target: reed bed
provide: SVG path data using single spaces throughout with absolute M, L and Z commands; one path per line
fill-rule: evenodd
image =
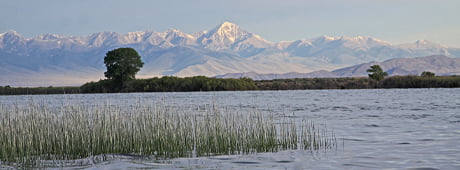
M 10 105 L 0 104 L 0 164 L 11 163 L 32 163 L 42 160 L 70 160 L 86 158 L 94 156 L 112 154 L 125 154 L 154 157 L 156 159 L 165 159 L 179 157 L 191 157 L 230 154 L 242 154 L 258 152 L 274 152 L 287 149 L 302 149 L 313 150 L 328 149 L 336 147 L 336 139 L 333 131 L 329 131 L 324 127 L 316 126 L 312 121 L 299 121 L 294 118 L 285 117 L 275 120 L 272 113 L 263 113 L 259 111 L 238 112 L 214 105 L 198 108 L 188 108 L 167 106 L 163 103 L 155 104 L 140 102 L 126 106 L 113 105 L 107 102 L 96 105 L 76 103 L 53 106 L 43 101 L 41 102 L 30 102 L 25 105 L 14 104 Z

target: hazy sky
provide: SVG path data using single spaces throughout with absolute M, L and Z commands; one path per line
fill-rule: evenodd
M 211 29 L 225 21 L 229 21 L 237 24 L 249 31 L 259 35 L 270 41 L 293 40 L 314 38 L 322 35 L 335 36 L 369 36 L 398 44 L 403 43 L 412 43 L 419 39 L 427 40 L 454 47 L 460 47 L 460 0 L 0 0 L 0 32 L 15 30 L 28 38 L 41 34 L 48 33 L 64 35 L 88 35 L 95 32 L 108 31 L 123 33 L 146 30 L 164 31 L 170 28 L 175 28 L 187 33 Z

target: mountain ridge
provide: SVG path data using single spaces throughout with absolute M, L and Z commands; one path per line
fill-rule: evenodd
M 366 70 L 370 68 L 371 65 L 380 65 L 384 71 L 388 72 L 389 76 L 402 75 L 419 75 L 425 71 L 433 72 L 437 75 L 460 75 L 460 58 L 452 58 L 440 55 L 412 58 L 401 58 L 391 59 L 381 62 L 376 62 L 374 61 L 360 64 L 331 71 L 320 70 L 308 73 L 303 73 L 293 72 L 281 74 L 259 74 L 254 72 L 236 73 L 231 73 L 215 76 L 219 78 L 236 78 L 247 77 L 256 80 L 290 79 L 293 78 L 312 78 L 316 77 L 321 78 L 332 77 L 367 77 L 369 73 Z
M 167 75 L 184 76 L 202 75 L 207 76 L 215 76 L 235 72 L 248 72 L 267 73 L 312 72 L 322 70 L 330 71 L 336 69 L 372 61 L 383 61 L 394 58 L 409 58 L 433 55 L 443 55 L 453 57 L 460 57 L 460 49 L 452 48 L 427 41 L 416 41 L 415 43 L 395 45 L 385 41 L 370 37 L 359 36 L 355 37 L 334 37 L 322 36 L 310 39 L 304 39 L 292 41 L 272 42 L 264 39 L 260 36 L 250 32 L 233 23 L 225 22 L 210 30 L 188 34 L 172 28 L 163 32 L 147 31 L 137 31 L 124 34 L 113 32 L 104 32 L 94 33 L 87 36 L 62 36 L 49 33 L 30 38 L 26 38 L 13 30 L 0 34 L 0 70 L 9 73 L 0 75 L 0 84 L 20 85 L 21 83 L 42 85 L 55 79 L 50 73 L 64 77 L 80 76 L 85 77 L 87 81 L 102 79 L 104 70 L 103 58 L 107 51 L 121 47 L 131 47 L 137 50 L 145 63 L 137 77 L 146 77 Z M 84 82 L 68 81 L 52 85 L 72 85 L 85 83 Z

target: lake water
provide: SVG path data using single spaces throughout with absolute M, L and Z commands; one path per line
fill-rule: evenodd
M 300 120 L 305 119 L 312 120 L 318 124 L 325 124 L 329 129 L 333 129 L 338 140 L 338 148 L 324 151 L 289 150 L 273 153 L 261 153 L 245 155 L 231 155 L 191 158 L 181 158 L 165 160 L 148 160 L 125 156 L 119 156 L 113 160 L 68 167 L 61 167 L 56 169 L 166 169 L 460 169 L 460 89 L 376 89 L 372 90 L 317 90 L 295 91 L 258 91 L 236 92 L 201 92 L 179 93 L 146 93 L 112 94 L 57 95 L 35 96 L 0 96 L 0 102 L 7 103 L 21 103 L 32 100 L 36 101 L 43 100 L 51 105 L 56 102 L 78 102 L 86 104 L 95 104 L 105 102 L 118 105 L 127 105 L 136 101 L 150 102 L 162 102 L 172 106 L 199 107 L 210 105 L 216 105 L 237 111 L 254 110 L 270 110 L 277 117 L 288 115 Z

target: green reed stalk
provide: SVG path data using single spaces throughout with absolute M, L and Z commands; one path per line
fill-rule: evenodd
M 317 150 L 322 148 L 329 149 L 337 146 L 335 134 L 328 132 L 326 128 L 318 128 L 311 122 L 304 121 L 297 123 L 295 118 L 284 117 L 280 120 L 275 120 L 273 114 L 265 114 L 258 111 L 248 112 L 234 112 L 216 105 L 208 106 L 203 110 L 197 110 L 163 105 L 138 102 L 133 105 L 126 107 L 112 105 L 107 102 L 101 105 L 67 104 L 52 107 L 42 101 L 37 103 L 30 102 L 25 105 L 6 105 L 0 104 L 0 162 L 9 162 L 28 163 L 39 160 L 70 160 L 108 154 L 131 154 L 143 156 L 153 156 L 160 159 L 228 154 L 242 154 L 258 152 L 274 152 L 287 149 L 300 149 Z

